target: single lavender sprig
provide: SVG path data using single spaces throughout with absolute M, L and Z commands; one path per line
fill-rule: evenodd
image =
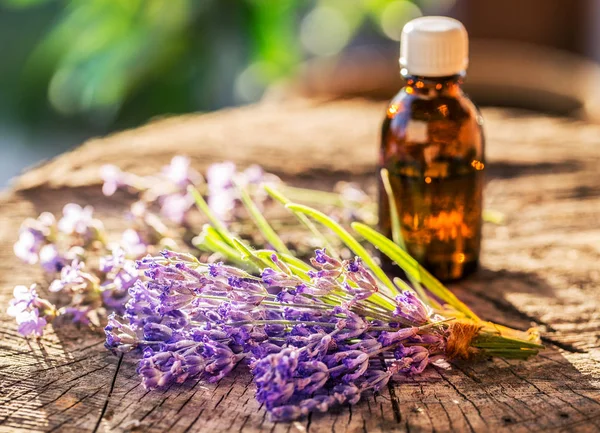
M 34 335 L 41 336 L 46 325 L 56 317 L 57 313 L 56 307 L 48 301 L 43 299 L 38 296 L 35 283 L 28 288 L 24 286 L 16 286 L 13 291 L 13 298 L 9 303 L 7 314 L 14 317 L 18 325 L 18 332 L 25 336 Z

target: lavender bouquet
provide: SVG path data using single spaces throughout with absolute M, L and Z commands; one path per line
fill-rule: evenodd
M 405 272 L 409 281 L 388 278 L 364 245 L 330 217 L 310 207 L 292 202 L 280 192 L 282 184 L 275 182 L 249 182 L 234 176 L 220 190 L 203 185 L 209 201 L 195 188 L 198 184 L 180 173 L 175 194 L 185 198 L 185 211 L 193 201 L 209 222 L 192 242 L 211 255 L 208 264 L 191 254 L 168 249 L 138 260 L 134 271 L 132 258 L 118 245 L 89 278 L 77 261 L 61 267 L 61 277 L 50 285 L 70 294 L 69 304 L 97 312 L 98 303 L 113 311 L 105 328 L 107 348 L 115 352 L 127 353 L 140 359 L 138 370 L 145 388 L 154 389 L 189 380 L 219 381 L 240 363 L 248 364 L 257 388 L 256 399 L 266 407 L 274 420 L 293 420 L 313 412 L 324 412 L 336 404 L 355 404 L 364 393 L 381 391 L 396 376 L 421 374 L 427 368 L 451 368 L 449 361 L 455 358 L 473 359 L 494 356 L 525 359 L 541 350 L 536 332 L 521 332 L 483 321 L 403 250 L 396 214 L 393 242 L 362 222 L 354 222 L 349 225 L 363 240 L 395 261 Z M 265 218 L 261 208 L 268 198 L 285 206 L 322 246 L 305 262 L 289 248 Z M 21 321 L 22 333 L 39 333 L 45 323 L 58 317 L 60 309 L 37 295 L 34 289 L 20 288 L 11 305 L 12 313 Z M 256 249 L 234 233 L 214 209 L 231 209 L 239 202 L 270 248 Z M 224 207 L 224 197 L 211 200 L 211 190 L 229 194 Z M 112 180 L 118 188 L 127 182 Z M 84 300 L 95 293 L 97 301 Z M 144 187 L 143 194 L 148 195 L 151 188 Z

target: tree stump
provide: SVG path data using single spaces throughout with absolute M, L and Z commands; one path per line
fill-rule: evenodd
M 507 215 L 505 226 L 485 225 L 481 271 L 451 288 L 483 318 L 522 329 L 539 324 L 547 349 L 528 363 L 499 359 L 473 364 L 456 361 L 450 371 L 429 370 L 421 377 L 390 385 L 387 390 L 350 408 L 345 407 L 298 422 L 273 424 L 255 399 L 251 377 L 242 365 L 216 385 L 193 381 L 161 391 L 146 392 L 141 385 L 131 361 L 113 355 L 103 348 L 103 334 L 67 325 L 47 332 L 39 341 L 20 338 L 13 320 L 0 310 L 0 431 L 80 431 L 121 432 L 340 431 L 413 431 L 459 432 L 600 431 L 600 169 L 600 127 L 577 121 L 520 112 L 484 109 L 488 142 L 486 205 Z M 199 171 L 214 162 L 229 158 L 242 165 L 257 163 L 291 181 L 327 188 L 340 178 L 373 182 L 378 146 L 378 125 L 384 111 L 384 104 L 359 100 L 329 102 L 296 102 L 283 105 L 258 105 L 157 121 L 141 128 L 90 141 L 74 151 L 24 173 L 0 199 L 0 304 L 6 306 L 16 284 L 45 284 L 41 270 L 21 264 L 11 253 L 21 220 L 47 210 L 58 214 L 65 203 L 92 204 L 110 232 L 123 229 L 122 214 L 132 199 L 127 195 L 103 198 L 99 185 L 99 166 L 116 162 L 123 168 L 143 175 L 157 170 L 175 154 L 188 154 Z

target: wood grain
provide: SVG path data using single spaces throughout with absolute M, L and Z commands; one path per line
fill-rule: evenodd
M 396 431 L 401 432 L 524 432 L 547 431 L 592 432 L 600 430 L 600 173 L 600 128 L 580 122 L 519 112 L 486 109 L 489 165 L 486 206 L 507 214 L 506 226 L 486 225 L 482 269 L 477 275 L 453 287 L 457 294 L 485 318 L 522 329 L 539 323 L 548 349 L 528 363 L 497 359 L 476 364 L 456 363 L 451 371 L 430 370 L 421 378 L 404 380 L 350 408 L 346 407 L 293 424 L 272 424 L 254 397 L 254 389 L 246 367 L 239 365 L 231 376 L 211 385 L 193 381 L 159 392 L 145 392 L 128 357 L 119 358 L 104 350 L 102 333 L 70 326 L 56 327 L 37 342 L 19 338 L 13 320 L 0 310 L 0 431 L 199 432 L 261 431 L 360 432 Z M 23 175 L 0 200 L 0 305 L 7 305 L 14 284 L 45 283 L 41 271 L 21 265 L 11 252 L 21 220 L 45 210 L 57 212 L 69 201 L 93 204 L 109 231 L 118 232 L 126 224 L 118 217 L 132 198 L 120 194 L 107 200 L 100 195 L 97 171 L 101 163 L 114 162 L 138 173 L 147 173 L 164 164 L 175 153 L 190 154 L 198 167 L 229 157 L 242 165 L 258 162 L 279 173 L 286 173 L 289 181 L 331 186 L 331 178 L 368 179 L 376 160 L 377 123 L 384 107 L 379 103 L 355 100 L 324 103 L 298 103 L 292 107 L 253 106 L 211 114 L 164 120 L 139 129 L 88 142 L 80 148 Z

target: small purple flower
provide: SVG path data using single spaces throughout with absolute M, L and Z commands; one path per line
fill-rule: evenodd
M 357 257 L 352 260 L 348 261 L 346 267 L 347 270 L 346 275 L 350 281 L 354 283 L 354 285 L 347 284 L 346 288 L 349 293 L 356 295 L 356 300 L 360 300 L 368 298 L 372 294 L 379 291 L 378 284 L 376 280 L 369 270 L 364 267 L 360 258 Z
M 18 325 L 18 332 L 24 336 L 34 335 L 41 336 L 46 325 L 47 321 L 45 317 L 40 315 L 40 308 L 49 311 L 54 308 L 47 302 L 39 298 L 35 289 L 35 283 L 28 288 L 24 286 L 16 286 L 13 291 L 14 298 L 9 302 L 9 306 L 7 310 L 7 314 L 14 317 Z
M 271 416 L 274 421 L 292 421 L 305 416 L 312 412 L 319 412 L 323 413 L 328 411 L 333 406 L 347 403 L 352 405 L 357 403 L 360 399 L 362 389 L 353 384 L 341 384 L 335 386 L 330 395 L 317 395 L 313 397 L 305 398 L 294 404 L 282 405 L 271 409 Z
M 366 371 L 369 365 L 369 355 L 361 351 L 347 351 L 348 356 L 344 358 L 343 363 L 347 370 L 346 371 L 347 373 L 341 379 L 346 383 L 352 383 L 362 376 Z
M 311 259 L 311 263 L 316 267 L 322 269 L 333 270 L 337 270 L 337 269 L 341 270 L 343 264 L 338 260 L 328 255 L 325 248 L 321 249 L 315 249 L 315 257 Z
M 342 307 L 337 307 L 333 309 L 336 314 L 342 313 L 346 315 L 346 317 L 343 322 L 345 327 L 336 336 L 336 338 L 343 339 L 355 338 L 361 335 L 367 331 L 369 327 L 369 325 L 366 320 L 354 312 Z
M 31 264 L 37 263 L 39 258 L 38 254 L 41 248 L 48 243 L 53 231 L 56 222 L 52 213 L 44 212 L 36 219 L 28 218 L 22 225 L 19 232 L 19 238 L 12 248 L 17 257 L 26 263 Z
M 401 317 L 419 326 L 423 325 L 429 322 L 433 313 L 431 309 L 424 304 L 417 296 L 414 292 L 409 291 L 405 291 L 396 297 L 397 306 L 394 312 L 394 315 Z
M 15 317 L 18 325 L 18 332 L 24 336 L 35 335 L 42 336 L 44 329 L 47 324 L 47 322 L 45 318 L 39 316 L 39 309 L 33 309 L 28 311 L 24 311 L 20 313 Z
M 348 271 L 356 273 L 357 271 L 358 273 L 360 269 L 359 264 L 360 266 L 360 260 L 357 258 L 355 258 L 355 259 L 348 262 Z
M 143 239 L 139 232 L 133 229 L 126 229 L 122 234 L 121 241 L 121 245 L 125 252 L 128 257 L 133 258 L 137 258 L 142 257 L 147 254 L 148 246 Z
M 208 167 L 206 177 L 209 190 L 217 192 L 226 189 L 233 187 L 233 179 L 236 173 L 236 164 L 230 161 L 223 161 L 225 162 L 212 164 Z
M 223 274 L 221 269 L 223 268 L 223 262 L 219 262 L 217 263 L 209 264 L 209 273 L 211 277 L 215 278 L 220 275 L 225 275 Z
M 295 380 L 295 385 L 296 391 L 301 391 L 308 394 L 311 394 L 318 391 L 324 387 L 329 377 L 329 373 L 327 365 L 319 361 L 299 362 L 298 371 L 300 378 Z
M 391 371 L 387 371 L 371 369 L 365 373 L 364 377 L 365 381 L 364 388 L 371 389 L 374 391 L 380 391 L 386 386 L 393 375 Z
M 140 342 L 141 338 L 133 327 L 119 320 L 113 312 L 108 318 L 108 324 L 104 329 L 106 337 L 105 347 L 113 351 L 123 352 L 127 352 L 137 347 Z
M 298 365 L 299 351 L 295 348 L 284 348 L 279 353 L 271 354 L 255 362 L 252 366 L 252 371 L 257 388 L 256 398 L 260 403 L 264 403 L 268 409 L 284 404 L 291 398 L 295 390 L 294 377 Z
M 262 280 L 266 285 L 271 286 L 284 287 L 293 288 L 304 282 L 301 279 L 293 275 L 289 275 L 282 272 L 276 271 L 270 268 L 265 268 L 261 275 Z
M 377 340 L 384 346 L 391 346 L 391 345 L 408 339 L 416 335 L 418 331 L 418 328 L 412 327 L 401 329 L 395 332 L 382 332 Z
M 99 263 L 99 270 L 104 273 L 110 272 L 114 269 L 122 267 L 125 261 L 125 253 L 123 249 L 119 248 L 113 248 L 111 255 L 101 257 Z
M 20 285 L 16 286 L 13 290 L 13 298 L 10 302 L 7 310 L 7 314 L 11 316 L 15 317 L 19 314 L 29 309 L 34 303 L 38 296 L 36 290 L 35 291 L 36 284 L 32 284 L 28 289 L 26 286 Z
M 428 349 L 422 346 L 413 346 L 405 347 L 401 345 L 395 350 L 394 355 L 396 359 L 392 365 L 393 369 L 399 373 L 412 374 L 418 374 L 422 373 L 428 364 L 429 360 L 429 353 Z
M 41 248 L 39 252 L 39 256 L 40 264 L 45 271 L 49 273 L 55 273 L 61 271 L 65 264 L 65 260 L 60 254 L 55 244 L 47 244 Z
M 30 229 L 21 229 L 18 241 L 14 244 L 13 249 L 15 255 L 27 264 L 34 264 L 38 262 L 38 253 L 44 243 L 45 239 L 35 231 Z
M 242 186 L 255 185 L 259 185 L 265 183 L 274 183 L 280 180 L 275 176 L 266 174 L 260 166 L 252 165 L 242 172 L 238 172 L 234 163 L 230 161 L 213 164 L 208 168 L 206 177 L 208 188 L 208 204 L 213 213 L 221 220 L 226 221 L 230 219 L 239 199 L 239 196 L 234 184 L 236 183 Z M 258 204 L 267 199 L 267 195 L 259 189 L 253 193 L 253 197 Z
M 173 330 L 169 327 L 160 323 L 148 322 L 143 326 L 144 336 L 145 339 L 151 341 L 169 341 L 173 336 Z
M 114 165 L 107 165 L 109 164 L 101 166 L 101 177 L 103 181 L 102 191 L 105 196 L 111 196 L 120 188 L 125 185 L 125 173 L 122 172 L 120 168 Z
M 77 292 L 85 289 L 96 290 L 99 282 L 96 277 L 88 273 L 84 272 L 84 263 L 77 260 L 74 260 L 70 265 L 66 265 L 61 269 L 60 278 L 54 280 L 49 286 L 49 290 L 53 292 L 64 291 L 68 291 Z
M 149 390 L 164 387 L 172 383 L 179 382 L 183 382 L 187 377 L 183 369 L 183 356 L 172 352 L 159 352 L 143 358 L 142 357 L 137 371 L 142 377 L 142 381 L 144 388 Z M 147 355 L 152 352 L 146 352 Z
M 161 214 L 165 217 L 177 224 L 182 224 L 185 220 L 186 215 L 194 203 L 194 201 L 191 195 L 186 193 L 176 193 L 174 194 L 169 194 L 161 197 Z
M 224 344 L 205 338 L 204 340 L 203 357 L 207 360 L 204 372 L 209 382 L 216 382 L 229 373 L 245 356 L 243 353 L 235 354 L 230 347 Z
M 135 282 L 139 280 L 139 273 L 136 266 L 134 262 L 130 260 L 126 260 L 123 264 L 121 268 L 115 275 L 113 281 L 117 290 L 124 291 L 128 289 L 133 286 Z
M 93 218 L 93 207 L 89 206 L 81 207 L 80 205 L 73 203 L 69 203 L 63 207 L 63 216 L 58 222 L 58 230 L 67 235 L 78 235 L 83 237 L 86 242 L 99 239 L 100 233 L 103 229 L 102 223 L 100 221 Z
M 188 157 L 180 155 L 175 155 L 168 166 L 163 167 L 162 172 L 167 179 L 180 188 L 185 189 L 188 184 L 195 184 L 200 180 L 200 176 L 196 171 L 191 168 L 191 162 Z
M 66 307 L 63 314 L 70 316 L 73 323 L 78 323 L 83 325 L 87 325 L 96 321 L 96 318 L 93 320 L 90 318 L 95 316 L 94 309 L 90 306 L 85 306 L 83 307 Z
M 235 207 L 235 202 L 237 198 L 237 193 L 233 186 L 233 182 L 236 172 L 236 167 L 233 162 L 227 161 L 222 163 L 215 163 L 208 167 L 206 177 L 208 188 L 208 204 L 211 210 L 220 220 L 228 220 L 232 211 Z
M 265 173 L 263 169 L 258 165 L 254 164 L 245 169 L 242 175 L 243 178 L 246 184 L 258 184 L 262 183 L 265 178 Z

